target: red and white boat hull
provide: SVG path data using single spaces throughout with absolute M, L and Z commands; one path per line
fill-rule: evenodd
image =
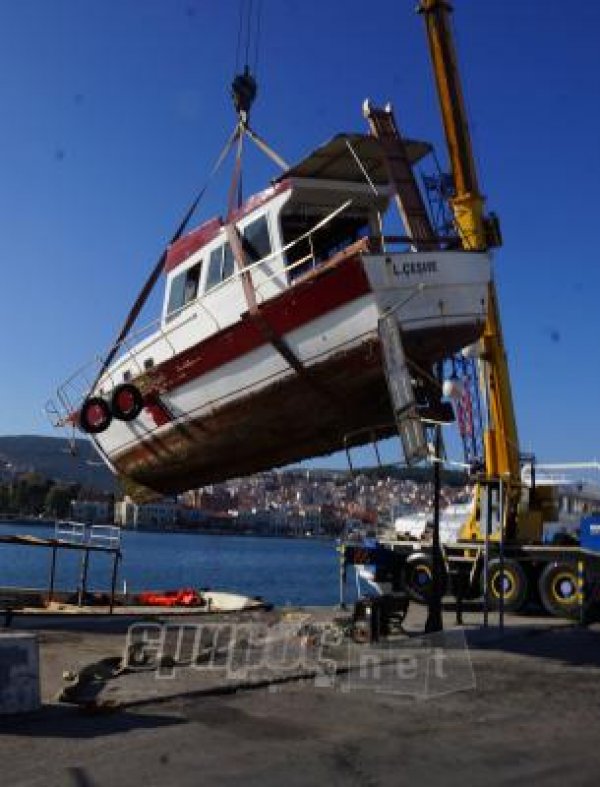
M 330 452 L 365 440 L 364 430 L 375 426 L 392 435 L 395 425 L 384 376 L 378 334 L 378 319 L 393 312 L 400 325 L 407 355 L 426 365 L 451 354 L 480 337 L 485 318 L 492 263 L 486 254 L 441 251 L 420 253 L 359 254 L 317 269 L 259 305 L 258 315 L 247 310 L 239 277 L 228 286 L 239 288 L 235 298 L 229 293 L 229 303 L 237 302 L 237 313 L 231 312 L 229 323 L 215 331 L 200 304 L 179 323 L 142 342 L 113 366 L 100 385 L 104 396 L 125 377 L 142 390 L 146 405 L 137 419 L 127 422 L 114 419 L 105 431 L 92 437 L 113 468 L 141 487 L 129 490 L 143 498 L 142 486 L 155 493 L 166 494 Z M 280 350 L 282 342 L 301 366 L 290 365 L 290 356 Z M 149 351 L 153 359 L 152 367 L 142 372 Z

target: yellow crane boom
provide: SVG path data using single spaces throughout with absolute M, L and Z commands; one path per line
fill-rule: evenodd
M 418 9 L 425 20 L 429 48 L 444 128 L 452 169 L 456 194 L 452 202 L 456 223 L 464 248 L 482 250 L 488 247 L 484 217 L 484 199 L 480 192 L 467 119 L 463 94 L 458 71 L 456 54 L 449 22 L 450 4 L 442 0 L 422 0 Z
M 455 192 L 451 205 L 460 239 L 465 250 L 485 250 L 501 244 L 498 222 L 494 215 L 486 215 L 484 209 L 485 200 L 480 190 L 450 22 L 451 5 L 444 0 L 421 0 L 418 10 L 424 17 L 430 54 L 453 175 Z M 509 506 L 514 509 L 518 495 L 520 476 L 518 436 L 508 366 L 502 332 L 495 286 L 493 280 L 489 287 L 487 316 L 482 342 L 483 376 L 481 382 L 488 404 L 488 420 L 484 436 L 485 468 L 486 475 L 491 478 L 503 478 L 510 483 Z M 482 536 L 475 517 L 464 527 L 462 536 L 470 539 Z

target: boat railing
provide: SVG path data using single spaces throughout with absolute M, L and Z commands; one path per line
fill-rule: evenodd
M 310 253 L 300 259 L 288 264 L 284 264 L 283 270 L 288 274 L 304 266 L 308 262 L 312 262 L 312 267 L 315 267 L 317 263 L 313 246 L 313 238 L 315 234 L 326 226 L 351 205 L 354 200 L 350 199 L 343 203 L 318 222 L 310 229 L 276 251 L 263 260 L 252 265 L 245 269 L 247 271 L 256 266 L 261 264 L 266 260 L 279 255 L 284 259 L 284 255 L 289 251 L 304 241 L 308 241 L 310 248 Z M 255 288 L 259 293 L 263 287 L 276 277 L 280 275 L 279 271 L 264 278 Z
M 192 307 L 199 307 L 213 325 L 216 331 L 218 331 L 223 327 L 211 309 L 210 310 L 204 301 L 205 294 L 201 294 L 195 299 L 188 302 L 177 309 L 169 313 L 167 319 L 170 322 Z M 190 318 L 193 319 L 197 318 L 197 314 L 193 313 Z M 230 282 L 234 277 L 227 277 L 226 281 Z M 210 292 L 212 292 L 218 288 L 214 287 Z M 176 327 L 180 326 L 184 323 L 178 323 Z
M 307 239 L 311 247 L 311 253 L 301 259 L 289 264 L 284 264 L 282 272 L 288 272 L 297 268 L 314 258 L 312 250 L 312 238 L 314 234 L 325 227 L 352 204 L 353 200 L 348 199 L 319 221 L 311 228 L 293 240 L 283 246 L 276 249 L 261 259 L 246 266 L 242 269 L 236 268 L 231 275 L 210 289 L 210 294 L 217 292 L 231 282 L 246 276 L 267 263 L 280 258 L 284 259 L 286 253 L 293 248 Z M 255 287 L 257 294 L 269 282 L 281 276 L 282 270 L 280 269 L 264 277 Z M 202 301 L 202 295 L 197 301 Z
M 218 321 L 203 301 L 207 293 L 213 295 L 237 280 L 250 274 L 257 269 L 279 258 L 285 259 L 284 255 L 290 250 L 304 241 L 309 240 L 311 252 L 300 259 L 288 264 L 284 263 L 283 268 L 264 276 L 261 281 L 254 285 L 255 292 L 260 295 L 263 288 L 270 282 L 280 277 L 282 273 L 289 273 L 311 261 L 316 265 L 312 239 L 315 233 L 322 229 L 353 203 L 350 198 L 318 222 L 310 229 L 285 245 L 274 250 L 267 255 L 241 269 L 236 266 L 232 274 L 215 285 L 207 292 L 201 294 L 196 299 L 184 305 L 169 314 L 169 319 L 172 319 L 194 304 L 200 306 L 214 322 L 216 329 L 221 329 Z
M 55 400 L 48 400 L 44 409 L 53 426 L 64 426 L 72 422 L 83 401 L 91 394 L 98 373 L 104 366 L 104 360 L 111 354 L 116 354 L 116 360 L 104 373 L 96 388 L 102 392 L 107 383 L 112 391 L 120 381 L 115 376 L 127 365 L 135 367 L 140 375 L 147 371 L 142 358 L 160 341 L 169 349 L 169 354 L 172 358 L 177 351 L 172 338 L 174 333 L 200 317 L 198 311 L 192 311 L 185 320 L 172 321 L 181 314 L 194 306 L 209 320 L 214 331 L 220 330 L 222 326 L 217 317 L 205 302 L 205 292 L 170 314 L 170 322 L 165 326 L 159 317 L 110 347 L 104 355 L 97 355 L 90 361 L 79 368 L 57 388 Z M 286 253 L 302 242 L 309 241 L 310 253 L 264 276 L 254 287 L 260 300 L 264 301 L 263 287 L 283 274 L 289 274 L 312 261 L 316 265 L 313 244 L 313 236 L 328 225 L 352 204 L 353 200 L 348 199 L 295 239 L 242 269 L 236 268 L 231 276 L 211 288 L 210 295 L 277 258 L 285 259 Z
M 104 374 L 97 387 L 101 391 L 108 383 L 111 390 L 118 384 L 116 376 L 125 365 L 134 366 L 140 375 L 147 371 L 143 364 L 142 358 L 160 342 L 168 349 L 168 356 L 173 357 L 177 352 L 173 339 L 173 334 L 198 318 L 197 313 L 191 313 L 187 318 L 169 326 L 164 326 L 159 319 L 154 320 L 132 333 L 120 342 L 110 347 L 104 356 L 98 355 L 80 367 L 57 388 L 55 400 L 50 400 L 46 403 L 45 410 L 53 426 L 64 426 L 78 410 L 83 400 L 90 395 L 97 375 L 104 365 L 104 360 L 114 349 L 118 353 L 116 361 Z M 218 326 L 216 318 L 211 314 L 211 320 Z
M 393 250 L 389 247 L 399 247 L 399 251 L 405 252 L 415 247 L 415 239 L 410 236 L 404 235 L 378 235 L 376 236 L 370 236 L 369 240 L 374 249 L 376 249 L 381 253 Z M 438 236 L 433 239 L 434 244 L 439 244 L 440 248 L 450 244 L 456 244 L 456 237 L 448 236 Z

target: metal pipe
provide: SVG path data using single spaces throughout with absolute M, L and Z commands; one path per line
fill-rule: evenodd
M 339 561 L 339 602 L 341 610 L 346 608 L 345 599 L 345 581 L 346 577 L 345 554 L 345 546 L 342 540 L 339 549 L 340 558 Z
M 484 564 L 483 568 L 484 588 L 483 624 L 486 629 L 489 623 L 489 569 L 490 547 L 491 504 L 491 487 L 486 483 L 483 488 L 485 491 L 485 521 L 484 542 Z M 501 583 L 503 583 L 503 576 L 501 576 Z
M 48 603 L 53 602 L 55 583 L 56 564 L 57 552 L 57 548 L 55 544 L 52 548 L 52 555 L 50 576 L 48 598 Z
M 428 615 L 425 627 L 425 633 L 443 631 L 442 600 L 442 575 L 443 565 L 440 544 L 440 505 L 441 483 L 441 461 L 434 461 L 434 511 L 432 545 L 432 592 L 429 603 Z M 442 444 L 441 425 L 435 425 L 435 450 L 436 460 L 440 458 Z
M 85 548 L 84 554 L 82 559 L 81 568 L 80 582 L 78 594 L 78 605 L 80 608 L 83 604 L 83 600 L 87 590 L 87 581 L 89 562 L 89 548 Z
M 504 595 L 505 591 L 504 580 L 504 542 L 506 525 L 505 516 L 507 508 L 504 499 L 504 482 L 500 478 L 499 485 L 499 520 L 500 524 L 499 543 L 499 566 L 501 581 L 498 612 L 499 614 L 499 627 L 500 633 L 504 633 Z
M 114 608 L 115 596 L 117 580 L 118 566 L 121 556 L 120 550 L 114 553 L 113 568 L 111 584 L 111 591 L 109 612 L 112 616 Z

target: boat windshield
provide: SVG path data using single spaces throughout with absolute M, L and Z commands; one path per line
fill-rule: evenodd
M 267 221 L 265 216 L 261 216 L 246 227 L 243 231 L 243 247 L 251 263 L 257 262 L 271 254 L 271 245 Z
M 353 214 L 342 213 L 329 223 L 325 223 L 312 233 L 311 229 L 331 213 L 331 206 L 324 207 L 320 210 L 314 206 L 304 206 L 292 203 L 281 215 L 281 228 L 284 247 L 292 244 L 286 255 L 286 262 L 290 269 L 290 278 L 294 279 L 326 261 L 334 255 L 362 237 L 369 235 L 369 218 L 367 211 Z M 298 238 L 302 239 L 294 243 Z

